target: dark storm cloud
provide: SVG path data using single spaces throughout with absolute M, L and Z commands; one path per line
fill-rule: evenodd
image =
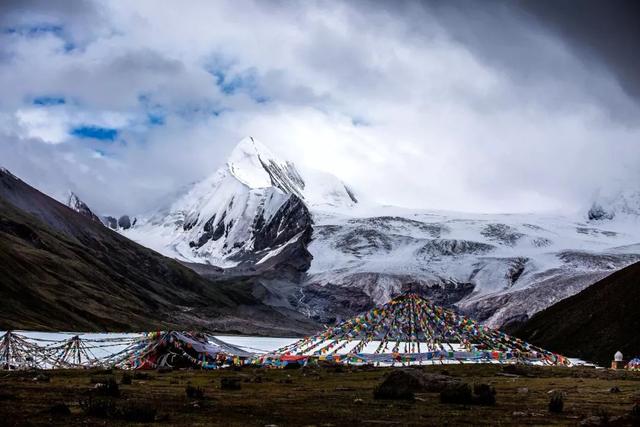
M 609 1 L 595 0 L 574 1 L 570 0 L 520 0 L 515 3 L 522 10 L 529 13 L 546 26 L 557 33 L 583 55 L 602 62 L 616 75 L 622 87 L 640 103 L 640 2 L 636 0 L 613 0 Z
M 0 24 L 4 25 L 20 23 L 27 14 L 43 19 L 47 18 L 52 19 L 66 20 L 72 17 L 80 17 L 84 18 L 97 13 L 96 3 L 86 0 L 58 0 L 54 1 L 46 0 L 3 0 L 0 4 Z

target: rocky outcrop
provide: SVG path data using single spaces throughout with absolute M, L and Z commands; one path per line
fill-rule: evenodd
M 93 213 L 86 203 L 85 203 L 74 193 L 70 191 L 67 201 L 67 206 L 75 211 L 80 214 L 96 222 L 101 223 L 101 221 L 99 217 Z
M 525 235 L 517 231 L 514 227 L 504 224 L 487 224 L 481 232 L 481 234 L 488 239 L 507 246 L 513 247 Z
M 442 239 L 433 239 L 420 248 L 417 252 L 418 255 L 428 258 L 446 256 L 455 256 L 467 254 L 485 254 L 495 249 L 495 246 L 489 244 L 478 242 L 464 240 Z
M 129 229 L 135 225 L 137 220 L 135 217 L 132 221 L 128 215 L 123 215 L 118 218 L 111 216 L 102 216 L 101 222 L 107 227 L 113 230 L 120 231 Z
M 589 220 L 610 220 L 614 218 L 615 214 L 616 213 L 605 210 L 605 208 L 598 203 L 594 202 L 587 214 Z

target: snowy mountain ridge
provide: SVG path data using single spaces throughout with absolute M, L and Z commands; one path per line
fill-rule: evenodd
M 137 216 L 130 228 L 117 227 L 118 231 L 139 243 L 198 268 L 202 265 L 215 267 L 224 274 L 248 274 L 263 278 L 262 284 L 269 289 L 269 298 L 326 323 L 381 303 L 406 290 L 418 288 L 438 303 L 452 305 L 483 321 L 496 326 L 519 321 L 552 304 L 579 291 L 615 270 L 640 259 L 640 228 L 632 217 L 575 218 L 534 214 L 474 214 L 408 209 L 362 204 L 344 183 L 330 174 L 300 170 L 291 162 L 280 159 L 256 139 L 248 136 L 236 146 L 225 165 L 178 197 L 167 208 L 149 215 Z M 275 271 L 281 276 L 285 270 L 296 272 L 295 279 L 287 272 L 288 284 L 264 278 Z

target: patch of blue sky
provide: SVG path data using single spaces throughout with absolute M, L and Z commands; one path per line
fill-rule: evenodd
M 4 28 L 3 32 L 7 34 L 16 34 L 28 36 L 36 36 L 51 33 L 56 35 L 61 36 L 64 31 L 63 26 L 51 24 L 40 24 L 28 26 L 12 27 Z
M 34 105 L 45 106 L 49 106 L 62 105 L 66 103 L 66 99 L 64 97 L 56 96 L 40 96 L 33 98 L 32 102 Z
M 210 67 L 206 70 L 215 78 L 215 83 L 224 95 L 233 95 L 241 92 L 245 93 L 258 103 L 267 103 L 272 99 L 259 93 L 258 74 L 254 67 L 239 73 L 230 73 L 227 67 Z
M 147 116 L 147 120 L 149 124 L 149 125 L 156 126 L 160 126 L 165 124 L 165 116 L 161 114 L 153 113 L 148 113 Z
M 146 121 L 148 125 L 159 126 L 165 124 L 166 118 L 167 113 L 165 107 L 159 103 L 153 101 L 151 94 L 143 93 L 138 95 L 138 101 L 142 106 L 146 113 Z
M 63 26 L 54 24 L 42 23 L 42 24 L 18 26 L 14 27 L 7 27 L 2 29 L 2 33 L 11 35 L 15 35 L 29 37 L 37 37 L 49 34 L 51 34 L 59 38 L 64 42 L 63 49 L 66 54 L 72 51 L 76 48 L 75 44 L 65 36 L 65 31 Z
M 93 125 L 82 125 L 71 129 L 70 134 L 78 138 L 87 139 L 94 139 L 102 141 L 109 142 L 113 141 L 117 138 L 118 134 L 118 130 L 113 128 L 102 127 Z
M 179 109 L 175 110 L 175 114 L 176 114 L 183 119 L 189 120 L 211 116 L 217 117 L 226 112 L 231 110 L 222 106 L 216 103 L 204 102 L 202 103 L 196 103 L 185 106 Z

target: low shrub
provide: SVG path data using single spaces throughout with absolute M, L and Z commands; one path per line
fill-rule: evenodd
M 132 376 L 128 372 L 124 372 L 126 373 L 123 373 L 120 383 L 120 384 L 125 385 L 131 385 L 132 383 Z
M 118 383 L 116 381 L 115 377 L 110 377 L 104 382 L 95 384 L 94 391 L 95 394 L 103 396 L 116 397 L 120 397 L 120 391 Z
M 554 413 L 562 413 L 564 408 L 564 397 L 563 393 L 558 391 L 554 391 L 551 395 L 548 407 L 549 412 Z
M 133 374 L 133 379 L 138 380 L 149 380 L 151 377 L 148 373 L 144 372 L 136 371 Z
M 113 418 L 116 414 L 116 405 L 114 400 L 109 398 L 96 398 L 90 395 L 88 399 L 79 402 L 81 408 L 87 416 L 92 416 L 102 418 Z

